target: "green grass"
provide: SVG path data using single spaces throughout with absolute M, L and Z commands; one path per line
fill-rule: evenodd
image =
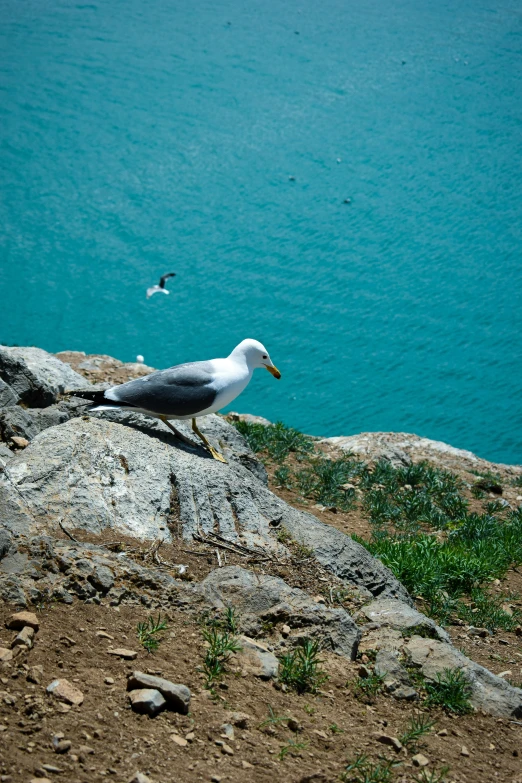
M 314 441 L 296 430 L 279 423 L 270 427 L 237 422 L 236 427 L 246 437 L 254 451 L 261 452 L 278 465 L 274 476 L 279 485 L 325 506 L 347 511 L 359 506 L 371 525 L 371 540 L 353 536 L 389 568 L 415 598 L 422 600 L 421 610 L 443 625 L 458 617 L 474 625 L 511 630 L 522 621 L 522 613 L 516 612 L 511 616 L 502 610 L 500 602 L 490 597 L 487 587 L 494 578 L 503 578 L 509 568 L 522 563 L 522 509 L 508 510 L 497 500 L 486 500 L 481 514 L 470 510 L 463 482 L 454 474 L 426 463 L 397 467 L 382 459 L 372 467 L 347 454 L 338 459 L 329 459 L 314 447 Z M 491 492 L 498 494 L 502 490 L 500 475 L 481 472 L 472 488 L 472 494 L 483 499 Z M 280 543 L 290 543 L 286 531 L 280 530 L 277 534 Z M 297 457 L 290 465 L 286 461 L 291 452 Z M 522 486 L 522 476 L 513 481 L 518 486 Z
M 301 742 L 290 739 L 288 743 L 281 748 L 278 756 L 279 760 L 283 760 L 288 755 L 299 755 L 300 751 L 306 748 L 309 744 L 307 740 L 303 740 Z
M 424 769 L 419 772 L 414 779 L 415 783 L 445 783 L 449 771 L 449 767 L 445 766 L 438 770 L 428 770 Z
M 321 665 L 323 661 L 320 657 L 320 642 L 307 640 L 289 654 L 280 657 L 279 681 L 299 693 L 309 692 L 315 693 L 328 678 Z
M 270 705 L 268 707 L 268 718 L 263 721 L 259 726 L 260 729 L 268 725 L 273 726 L 281 724 L 286 724 L 290 720 L 289 716 L 278 716 Z
M 381 759 L 375 763 L 370 761 L 366 755 L 360 754 L 352 761 L 348 762 L 344 772 L 341 775 L 341 780 L 345 783 L 391 783 L 394 766 L 398 766 L 400 762 L 396 763 L 387 759 Z
M 421 714 L 422 715 L 413 715 L 410 719 L 408 726 L 399 738 L 401 744 L 410 751 L 416 751 L 420 744 L 420 740 L 427 734 L 430 732 L 431 728 L 435 725 L 435 721 L 430 719 L 426 716 Z
M 144 622 L 138 623 L 137 628 L 137 636 L 139 641 L 146 650 L 151 653 L 158 649 L 162 632 L 167 629 L 167 624 L 166 620 L 162 620 L 159 612 L 156 620 L 151 616 Z
M 205 656 L 203 666 L 203 672 L 205 676 L 206 683 L 205 687 L 211 689 L 214 683 L 221 679 L 226 670 L 226 664 L 231 654 L 239 651 L 242 649 L 238 639 L 228 632 L 217 627 L 211 627 L 202 629 L 202 635 L 208 646 Z
M 307 436 L 295 429 L 287 427 L 279 421 L 273 425 L 266 426 L 239 421 L 233 424 L 247 441 L 255 453 L 266 452 L 271 459 L 279 463 L 284 461 L 292 451 L 298 456 L 310 454 L 313 450 L 313 440 Z
M 373 673 L 366 677 L 360 677 L 353 685 L 354 694 L 356 698 L 368 704 L 374 703 L 376 696 L 383 690 L 384 676 Z
M 438 673 L 436 681 L 432 682 L 426 682 L 426 696 L 425 705 L 430 708 L 433 707 L 440 707 L 449 712 L 460 715 L 464 715 L 474 711 L 469 699 L 471 692 L 471 687 L 463 671 L 459 669 L 445 669 L 442 674 Z

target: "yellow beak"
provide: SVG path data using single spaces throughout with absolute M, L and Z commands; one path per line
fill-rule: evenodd
M 281 379 L 281 374 L 280 372 L 275 366 L 271 365 L 265 365 L 266 369 L 277 379 Z

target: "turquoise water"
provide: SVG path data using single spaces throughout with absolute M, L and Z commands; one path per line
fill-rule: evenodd
M 161 368 L 186 360 L 225 355 L 245 336 L 263 340 L 284 376 L 280 382 L 261 372 L 233 408 L 280 419 L 313 434 L 336 435 L 371 430 L 407 431 L 439 439 L 499 461 L 522 462 L 522 176 L 522 13 L 519 0 L 398 0 L 392 4 L 381 0 L 227 0 L 107 0 L 87 3 L 61 0 L 0 0 L 0 138 L 2 299 L 0 341 L 111 354 L 128 361 L 143 353 L 147 363 Z M 171 269 L 177 272 L 170 294 L 145 301 L 145 288 Z

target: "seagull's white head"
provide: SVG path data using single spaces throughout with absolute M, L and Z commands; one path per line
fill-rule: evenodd
M 250 371 L 257 368 L 266 368 L 275 378 L 279 379 L 281 374 L 274 365 L 267 350 L 259 341 L 252 339 L 245 339 L 234 349 L 230 356 L 234 358 L 244 358 Z

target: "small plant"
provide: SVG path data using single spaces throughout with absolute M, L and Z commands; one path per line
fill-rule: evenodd
M 358 699 L 370 704 L 374 702 L 376 697 L 383 687 L 384 675 L 379 675 L 374 673 L 365 678 L 359 678 L 354 685 L 354 694 Z
M 513 486 L 522 488 L 522 474 L 518 476 L 513 480 Z
M 209 644 L 204 659 L 203 670 L 206 680 L 206 688 L 211 689 L 214 682 L 220 679 L 224 673 L 226 668 L 226 663 L 231 654 L 238 652 L 242 649 L 237 638 L 227 632 L 215 627 L 202 629 L 203 639 Z
M 471 687 L 469 682 L 461 669 L 444 669 L 443 673 L 438 673 L 436 682 L 426 682 L 426 689 L 427 697 L 425 703 L 427 707 L 439 706 L 448 711 L 461 715 L 467 714 L 474 711 L 468 697 L 471 695 Z
M 334 734 L 342 733 L 345 731 L 339 727 L 336 723 L 332 723 L 329 727 L 329 730 Z
M 307 704 L 306 704 L 303 709 L 309 716 L 313 716 L 315 713 L 316 712 L 316 708 L 311 705 Z
M 413 779 L 418 783 L 445 783 L 446 779 L 449 769 L 449 767 L 445 766 L 439 770 L 429 771 L 424 769 Z
M 239 630 L 240 623 L 239 616 L 236 612 L 236 610 L 230 607 L 227 607 L 223 624 L 225 629 L 226 630 L 233 634 L 237 634 Z
M 268 707 L 268 718 L 263 721 L 259 726 L 260 729 L 268 725 L 272 725 L 272 726 L 284 723 L 287 723 L 290 718 L 287 716 L 277 716 L 270 704 Z
M 279 677 L 280 681 L 300 693 L 308 692 L 315 693 L 318 689 L 328 678 L 320 666 L 323 662 L 320 658 L 320 646 L 318 641 L 307 640 L 290 654 L 284 655 L 280 658 L 281 668 Z
M 296 556 L 301 559 L 308 559 L 312 557 L 314 553 L 313 549 L 312 549 L 301 542 L 295 542 L 293 549 Z
M 401 762 L 395 762 L 382 758 L 376 763 L 371 762 L 366 755 L 360 753 L 353 761 L 349 762 L 345 770 L 341 776 L 341 780 L 345 783 L 390 783 L 392 779 L 393 767 L 398 766 Z
M 295 429 L 278 422 L 273 425 L 266 426 L 258 424 L 240 421 L 232 423 L 245 438 L 254 452 L 266 452 L 270 458 L 276 462 L 281 463 L 287 458 L 290 452 L 295 453 L 297 457 L 306 455 L 312 452 L 314 447 L 312 439 Z
M 299 742 L 291 739 L 288 743 L 281 748 L 278 756 L 279 760 L 283 760 L 288 754 L 293 755 L 298 755 L 300 751 L 306 748 L 310 744 L 306 740 Z
M 151 653 L 158 649 L 160 640 L 157 636 L 167 629 L 167 624 L 166 620 L 162 620 L 159 612 L 157 618 L 155 619 L 151 616 L 144 622 L 138 623 L 137 628 L 137 632 L 138 640 L 149 653 Z
M 431 720 L 426 715 L 415 715 L 410 718 L 409 724 L 404 732 L 399 738 L 400 742 L 409 750 L 417 749 L 419 745 L 419 741 L 424 735 L 428 733 L 435 724 L 435 721 Z
M 277 538 L 278 542 L 285 545 L 292 541 L 291 535 L 286 528 L 282 526 L 279 529 L 277 533 Z
M 274 478 L 278 485 L 283 488 L 291 488 L 291 472 L 289 468 L 285 466 L 280 466 L 274 473 Z

